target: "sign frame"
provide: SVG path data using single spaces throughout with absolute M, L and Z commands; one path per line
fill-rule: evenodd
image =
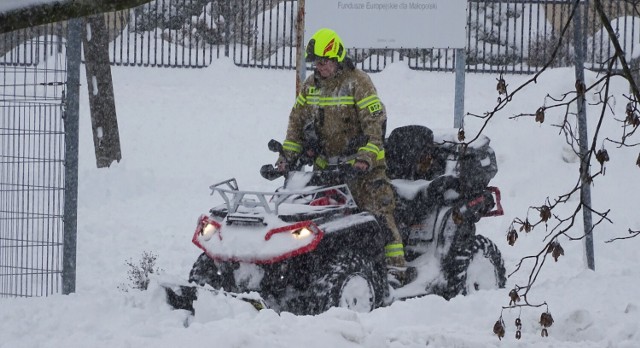
M 465 48 L 466 42 L 467 0 L 305 0 L 305 39 L 310 38 L 313 33 L 322 28 L 329 28 L 337 32 L 347 47 L 370 48 Z

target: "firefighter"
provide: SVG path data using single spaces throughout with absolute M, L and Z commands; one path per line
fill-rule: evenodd
M 402 240 L 393 215 L 395 207 L 395 193 L 386 174 L 385 152 L 383 146 L 386 129 L 386 111 L 369 76 L 364 72 L 356 68 L 350 58 L 346 56 L 346 49 L 340 37 L 331 29 L 323 28 L 316 32 L 309 41 L 306 48 L 306 60 L 315 64 L 314 74 L 308 77 L 303 85 L 290 114 L 286 138 L 283 145 L 286 158 L 280 158 L 276 165 L 280 171 L 286 170 L 286 163 L 293 163 L 306 149 L 304 145 L 308 140 L 308 129 L 313 129 L 315 135 L 313 154 L 315 158 L 314 167 L 322 169 L 335 158 L 350 158 L 350 162 L 359 175 L 348 183 L 356 202 L 361 208 L 374 214 L 380 222 L 388 237 L 384 251 L 392 285 L 397 286 L 407 281 L 408 276 Z

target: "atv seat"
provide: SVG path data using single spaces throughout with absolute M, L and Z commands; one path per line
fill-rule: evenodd
M 428 156 L 432 155 L 434 150 L 433 138 L 434 139 L 432 130 L 424 126 L 416 125 L 409 125 L 394 129 L 386 141 L 385 146 L 387 168 L 387 173 L 390 179 L 401 179 L 414 180 L 424 178 L 418 172 L 418 165 Z

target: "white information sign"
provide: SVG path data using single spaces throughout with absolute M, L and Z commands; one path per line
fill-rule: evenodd
M 335 30 L 348 48 L 354 47 L 359 48 L 464 48 L 466 41 L 466 13 L 467 0 L 310 0 L 305 0 L 305 43 L 319 28 L 329 28 Z

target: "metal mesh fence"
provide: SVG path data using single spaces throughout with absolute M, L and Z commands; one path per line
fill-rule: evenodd
M 4 34 L 0 40 L 4 52 L 0 57 L 0 70 L 2 74 L 0 87 L 0 297 L 15 296 L 41 296 L 59 292 L 61 283 L 63 236 L 65 134 L 63 121 L 64 95 L 64 84 L 66 80 L 66 66 L 64 56 L 64 43 L 61 37 L 54 34 L 56 25 Z M 17 61 L 26 62 L 17 65 Z

